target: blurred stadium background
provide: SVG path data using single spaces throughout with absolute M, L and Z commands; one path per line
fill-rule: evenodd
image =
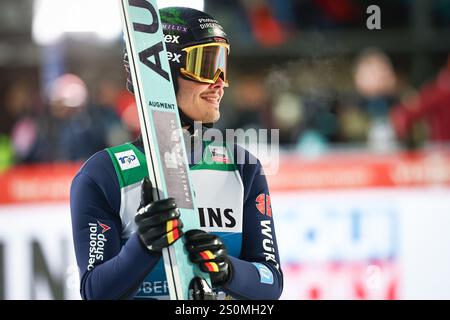
M 188 2 L 215 16 L 224 26 L 232 42 L 230 66 L 231 84 L 222 103 L 222 118 L 218 128 L 264 128 L 280 130 L 280 156 L 278 173 L 268 176 L 279 247 L 285 279 L 284 299 L 450 299 L 450 97 L 450 0 L 392 0 L 388 1 L 344 0 L 206 0 Z M 112 0 L 81 1 L 49 0 L 1 0 L 0 9 L 0 299 L 78 299 L 78 273 L 73 252 L 68 197 L 71 179 L 84 160 L 102 148 L 134 139 L 138 126 L 133 98 L 124 88 L 125 76 L 122 64 L 123 43 L 117 4 Z M 366 25 L 368 6 L 374 4 L 381 8 L 381 30 L 369 30 Z M 169 6 L 174 1 L 159 1 Z

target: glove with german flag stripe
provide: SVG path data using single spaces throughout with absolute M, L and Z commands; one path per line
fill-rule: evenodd
M 225 246 L 219 236 L 200 230 L 194 229 L 186 232 L 184 237 L 185 241 L 185 247 L 189 253 L 189 258 L 192 263 L 198 264 L 201 270 L 210 274 L 211 279 L 213 286 L 220 286 L 225 284 L 231 277 L 231 273 L 232 269 Z
M 158 252 L 172 244 L 184 235 L 182 229 L 183 225 L 180 219 L 180 214 L 174 198 L 170 198 L 162 200 L 153 201 L 152 185 L 149 179 L 145 178 L 143 181 L 141 189 L 141 201 L 135 219 L 138 229 L 137 231 L 141 240 L 150 251 Z

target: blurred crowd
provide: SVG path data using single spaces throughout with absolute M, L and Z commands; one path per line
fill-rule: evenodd
M 305 31 L 337 31 L 353 29 L 359 29 L 366 24 L 366 9 L 371 5 L 381 6 L 383 30 L 391 30 L 411 27 L 415 7 L 421 7 L 420 11 L 429 11 L 427 16 L 434 27 L 446 28 L 450 26 L 450 0 L 420 0 L 416 1 L 404 0 L 392 0 L 388 1 L 370 0 L 287 0 L 281 1 L 269 0 L 230 0 L 213 3 L 218 12 L 223 11 L 232 6 L 235 12 L 234 16 L 227 18 L 234 20 L 226 26 L 234 29 L 228 33 L 240 32 L 242 36 L 236 37 L 238 41 L 250 41 L 243 33 L 251 34 L 251 40 L 255 40 L 261 46 L 274 46 L 285 43 Z M 226 20 L 227 16 L 220 16 L 220 21 Z
M 223 130 L 230 128 L 279 129 L 280 144 L 283 148 L 295 150 L 305 155 L 321 153 L 334 148 L 360 148 L 374 152 L 389 152 L 403 149 L 412 150 L 431 143 L 447 143 L 450 138 L 450 58 L 432 78 L 413 82 L 411 74 L 396 65 L 396 60 L 378 48 L 367 48 L 359 52 L 348 52 L 339 56 L 301 56 L 280 61 L 272 61 L 270 56 L 259 57 L 259 63 L 230 62 L 230 85 L 222 102 L 222 117 L 216 128 Z M 133 95 L 126 91 L 124 82 L 98 73 L 95 81 L 81 72 L 65 73 L 48 84 L 18 76 L 10 81 L 6 75 L 0 78 L 6 85 L 0 83 L 0 171 L 15 164 L 63 161 L 83 161 L 101 149 L 133 140 L 139 133 L 139 123 Z M 268 0 L 232 0 L 225 2 L 205 2 L 217 12 L 225 12 L 225 6 L 232 6 L 234 15 L 217 14 L 220 21 L 225 21 L 229 34 L 240 34 L 232 41 L 256 41 L 260 47 L 274 47 L 288 43 L 290 39 L 298 39 L 301 31 L 339 30 L 364 26 L 365 10 L 373 1 L 335 0 L 274 1 Z M 398 28 L 411 28 L 412 2 L 398 0 L 383 3 L 383 29 Z M 450 27 L 450 0 L 433 1 L 430 20 L 437 27 Z
M 11 164 L 28 163 L 85 160 L 98 151 L 110 146 L 129 141 L 137 136 L 139 128 L 136 109 L 133 96 L 118 84 L 108 79 L 102 79 L 91 91 L 81 77 L 68 73 L 56 78 L 51 84 L 47 97 L 40 93 L 29 83 L 25 80 L 19 80 L 10 84 L 3 95 L 2 104 L 3 113 L 0 123 L 0 143 L 1 167 L 5 168 Z
M 337 146 L 356 146 L 379 152 L 387 152 L 403 148 L 417 148 L 428 142 L 450 142 L 450 58 L 433 80 L 416 89 L 398 75 L 389 57 L 379 49 L 369 48 L 356 55 L 350 65 L 340 66 L 351 70 L 348 81 L 334 77 L 340 74 L 338 67 L 343 62 L 334 63 L 326 60 L 294 63 L 285 68 L 240 74 L 236 71 L 222 105 L 222 120 L 218 125 L 219 129 L 234 128 L 279 129 L 281 146 L 288 148 L 293 148 L 305 154 L 321 151 Z M 53 81 L 47 97 L 43 98 L 30 84 L 23 80 L 11 83 L 1 99 L 3 112 L 0 122 L 0 166 L 5 168 L 13 164 L 24 163 L 85 160 L 101 149 L 135 139 L 139 133 L 139 123 L 133 95 L 126 91 L 123 84 L 107 79 L 100 80 L 93 88 L 88 88 L 85 82 L 76 74 L 64 74 Z
M 305 154 L 320 152 L 333 148 L 361 148 L 373 152 L 389 152 L 399 150 L 413 150 L 432 143 L 445 143 L 450 141 L 450 92 L 450 56 L 435 78 L 425 82 L 422 86 L 414 87 L 406 77 L 398 72 L 387 54 L 377 48 L 368 48 L 357 55 L 348 63 L 340 59 L 323 59 L 293 63 L 281 68 L 271 70 L 264 74 L 242 76 L 231 83 L 235 86 L 232 103 L 234 111 L 225 125 L 231 128 L 272 128 L 280 130 L 280 142 L 283 146 L 292 148 Z

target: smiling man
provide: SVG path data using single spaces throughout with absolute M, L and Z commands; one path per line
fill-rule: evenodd
M 253 299 L 279 299 L 283 285 L 268 186 L 259 161 L 244 149 L 236 145 L 199 140 L 199 130 L 208 130 L 220 117 L 220 102 L 228 85 L 227 62 L 230 49 L 227 36 L 218 22 L 206 13 L 189 8 L 173 7 L 160 10 L 171 70 L 182 126 L 187 129 L 186 143 L 191 144 L 190 169 L 198 207 L 201 229 L 183 232 L 183 225 L 175 200 L 171 198 L 154 201 L 148 175 L 142 140 L 103 150 L 92 156 L 83 166 L 74 178 L 71 189 L 71 209 L 74 243 L 80 274 L 80 292 L 83 299 L 167 299 L 169 295 L 161 250 L 182 238 L 191 261 L 210 274 L 214 289 L 220 298 Z M 134 91 L 125 54 L 125 66 L 128 74 L 127 89 Z M 197 130 L 194 121 L 202 123 Z
M 179 77 L 178 80 L 179 87 L 177 95 L 177 102 L 179 106 L 183 105 L 183 111 L 188 118 L 193 119 L 201 119 L 202 122 L 209 123 L 213 123 L 219 120 L 220 116 L 220 102 L 223 96 L 225 83 L 220 76 L 215 83 L 210 85 L 206 84 L 202 84 L 188 80 Z

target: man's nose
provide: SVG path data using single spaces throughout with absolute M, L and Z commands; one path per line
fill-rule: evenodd
M 218 89 L 223 89 L 225 85 L 225 83 L 223 79 L 221 78 L 223 77 L 218 77 L 217 81 L 209 86 L 211 87 L 209 88 Z

